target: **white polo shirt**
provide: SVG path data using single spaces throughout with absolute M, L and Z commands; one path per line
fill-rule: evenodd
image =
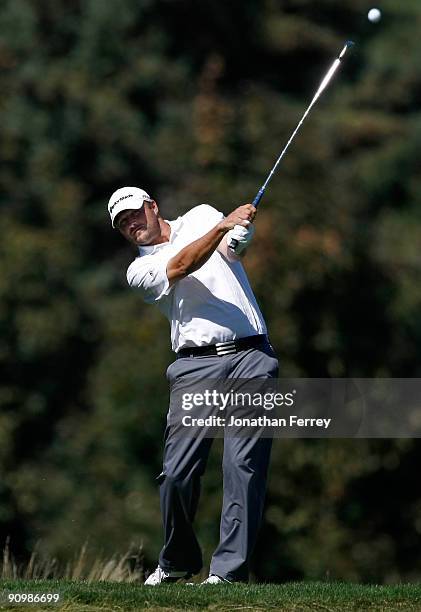
M 202 346 L 258 334 L 267 334 L 266 325 L 251 288 L 245 271 L 240 261 L 229 262 L 217 249 L 201 268 L 175 283 L 170 288 L 166 272 L 167 264 L 180 250 L 212 229 L 223 219 L 224 215 L 211 206 L 204 204 L 195 207 L 185 214 L 172 221 L 167 221 L 171 228 L 169 241 L 155 246 L 139 247 L 139 255 L 130 265 L 127 271 L 127 279 L 130 286 L 138 288 L 144 300 L 148 303 L 155 303 L 170 321 L 172 348 L 176 353 L 183 347 Z

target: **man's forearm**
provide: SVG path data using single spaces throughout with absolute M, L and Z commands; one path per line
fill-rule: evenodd
M 174 257 L 167 263 L 167 275 L 170 285 L 197 270 L 204 265 L 218 246 L 220 242 L 229 229 L 219 224 L 203 236 L 185 247 Z

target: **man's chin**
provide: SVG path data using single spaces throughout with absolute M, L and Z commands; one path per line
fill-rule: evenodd
M 151 243 L 151 239 L 149 236 L 145 236 L 140 233 L 139 234 L 135 234 L 133 238 L 133 242 L 137 245 L 136 246 L 142 247 L 140 246 L 149 246 Z

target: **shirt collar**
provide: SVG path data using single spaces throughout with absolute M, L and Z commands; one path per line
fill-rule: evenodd
M 181 228 L 183 221 L 182 216 L 181 216 L 174 220 L 165 220 L 170 226 L 170 233 L 169 242 L 166 242 L 155 245 L 143 246 L 138 247 L 140 255 L 152 254 L 169 244 L 173 243 Z

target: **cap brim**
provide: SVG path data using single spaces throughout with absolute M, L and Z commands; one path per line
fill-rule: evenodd
M 131 205 L 128 205 L 123 202 L 117 204 L 113 210 L 112 215 L 111 222 L 112 220 L 112 227 L 114 228 L 118 227 L 114 224 L 116 218 L 119 214 L 125 210 L 138 210 L 142 208 L 143 206 L 144 201 L 141 202 L 137 201 L 133 201 Z

